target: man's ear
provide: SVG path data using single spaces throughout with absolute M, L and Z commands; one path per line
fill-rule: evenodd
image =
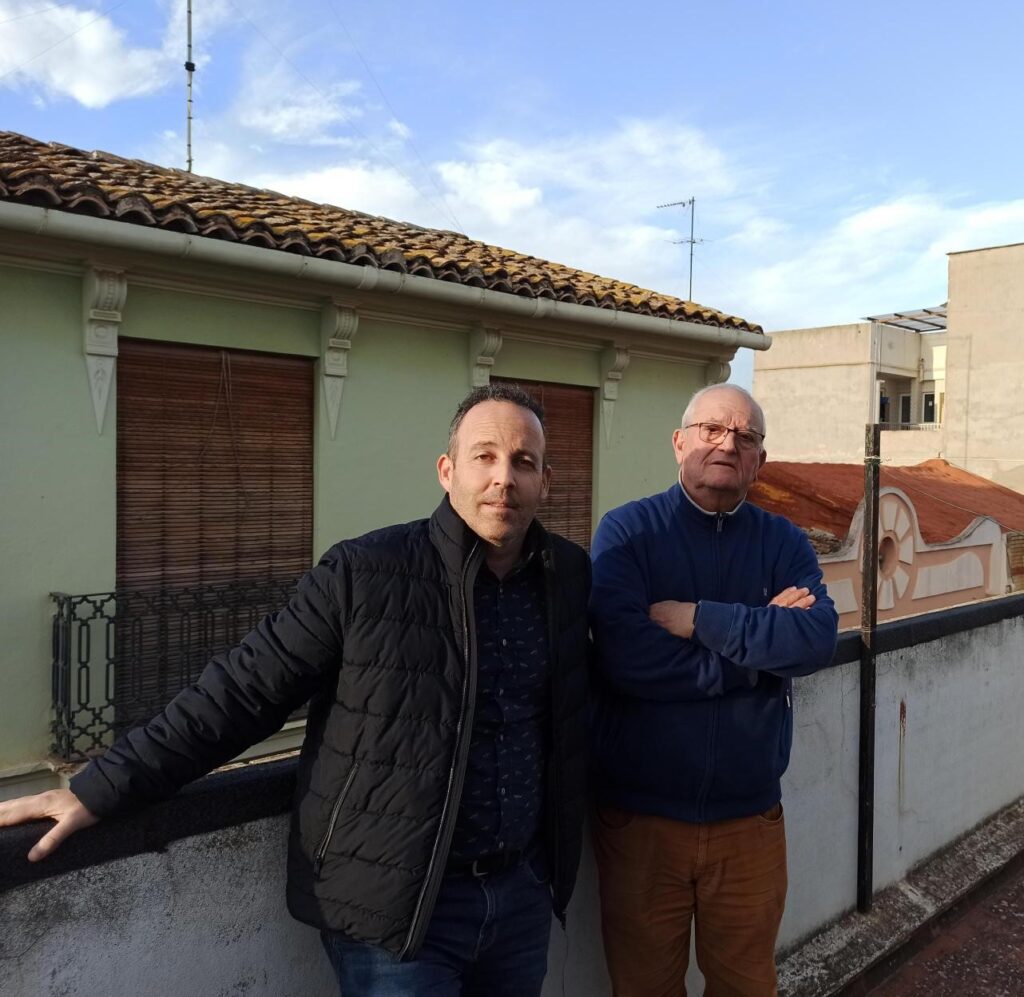
M 450 493 L 454 462 L 447 452 L 438 457 L 437 466 L 438 480 L 442 487 L 446 492 Z
M 545 464 L 542 473 L 542 478 L 541 495 L 540 499 L 542 502 L 546 500 L 549 494 L 552 471 L 550 465 Z
M 762 468 L 766 462 L 767 456 L 766 450 L 762 448 L 760 452 L 758 466 L 758 471 Z M 757 476 L 755 472 L 755 481 Z
M 677 464 L 681 464 L 683 457 L 685 442 L 685 434 L 683 429 L 677 428 L 672 435 L 673 450 Z

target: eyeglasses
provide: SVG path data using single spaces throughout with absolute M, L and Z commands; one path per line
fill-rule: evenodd
M 752 430 L 737 430 L 715 422 L 702 422 L 685 425 L 683 429 L 698 427 L 700 440 L 711 445 L 722 445 L 729 433 L 733 433 L 736 447 L 741 450 L 753 450 L 761 448 L 765 435 Z

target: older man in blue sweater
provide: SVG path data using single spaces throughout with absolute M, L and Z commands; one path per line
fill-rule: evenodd
M 767 997 L 776 993 L 774 949 L 786 893 L 786 849 L 779 780 L 788 763 L 792 734 L 792 679 L 829 665 L 834 653 L 838 620 L 811 545 L 799 528 L 744 501 L 765 460 L 763 412 L 747 391 L 722 384 L 695 394 L 672 438 L 680 477 L 666 492 L 622 506 L 604 517 L 594 538 L 591 619 L 597 654 L 594 739 L 597 805 L 594 832 L 600 879 L 604 943 L 616 997 L 684 996 L 691 924 L 695 924 L 697 961 L 706 981 L 705 997 Z

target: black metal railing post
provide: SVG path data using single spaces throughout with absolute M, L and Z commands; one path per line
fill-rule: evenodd
M 864 518 L 863 522 L 860 681 L 858 840 L 857 883 L 857 908 L 862 914 L 871 910 L 873 889 L 873 851 L 876 689 L 875 638 L 877 622 L 878 531 L 880 460 L 880 425 L 866 424 L 864 470 Z

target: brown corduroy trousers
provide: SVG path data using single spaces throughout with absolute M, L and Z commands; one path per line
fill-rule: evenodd
M 698 965 L 705 979 L 705 997 L 773 997 L 777 994 L 774 950 L 787 888 L 785 828 L 781 804 L 763 815 L 699 824 L 599 807 L 592 822 L 601 898 L 603 940 L 615 997 L 686 997 L 685 978 L 689 957 L 691 920 L 695 926 L 695 948 Z

